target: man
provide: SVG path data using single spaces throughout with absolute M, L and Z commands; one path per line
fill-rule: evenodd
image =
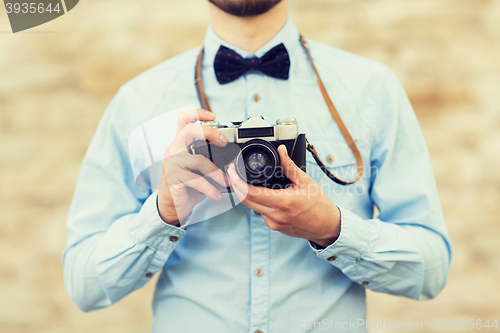
M 143 116 L 176 109 L 199 101 L 193 80 L 199 48 L 171 59 L 141 75 L 122 87 L 106 112 L 85 157 L 67 223 L 68 243 L 63 256 L 66 289 L 71 298 L 85 312 L 109 306 L 147 283 L 155 273 L 160 273 L 153 303 L 155 332 L 299 332 L 317 328 L 364 332 L 367 328 L 358 321 L 366 317 L 365 289 L 418 299 L 434 298 L 446 284 L 451 256 L 451 249 L 441 209 L 427 149 L 412 108 L 398 80 L 385 66 L 319 43 L 306 41 L 328 93 L 354 140 L 365 165 L 363 177 L 354 185 L 343 186 L 333 183 L 320 169 L 311 156 L 307 157 L 307 174 L 298 169 L 281 146 L 279 151 L 282 168 L 294 185 L 285 190 L 273 190 L 250 186 L 238 177 L 232 164 L 225 175 L 206 159 L 182 153 L 194 139 L 206 139 L 222 147 L 228 142 L 216 129 L 195 122 L 216 120 L 223 124 L 245 119 L 249 115 L 263 115 L 267 121 L 294 117 L 328 168 L 335 174 L 351 175 L 356 163 L 351 151 L 325 103 L 310 61 L 299 40 L 299 32 L 287 16 L 287 0 L 209 0 L 211 23 L 205 37 L 201 72 L 203 85 L 213 113 L 199 109 L 181 113 L 171 132 L 176 134 L 172 142 L 165 142 L 164 178 L 168 186 L 155 191 L 138 187 L 134 182 L 127 149 L 127 135 L 144 121 Z M 218 76 L 217 64 L 225 63 L 223 49 L 233 56 L 260 61 L 280 44 L 286 76 L 278 77 L 251 68 L 226 82 Z M 218 215 L 185 228 L 196 206 L 209 209 L 225 196 L 204 178 L 192 176 L 191 170 L 201 171 L 223 186 L 228 181 L 243 204 Z M 374 205 L 381 213 L 373 219 Z

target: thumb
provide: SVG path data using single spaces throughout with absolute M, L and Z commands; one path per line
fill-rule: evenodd
M 286 147 L 283 145 L 278 146 L 278 151 L 280 158 L 281 162 L 281 166 L 286 177 L 295 185 L 300 187 L 307 183 L 310 178 L 304 171 L 300 169 L 288 155 Z

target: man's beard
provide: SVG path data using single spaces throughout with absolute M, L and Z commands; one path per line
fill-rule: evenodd
M 260 15 L 265 13 L 268 11 L 282 0 L 207 0 L 226 13 L 236 16 L 243 17 L 247 17 Z

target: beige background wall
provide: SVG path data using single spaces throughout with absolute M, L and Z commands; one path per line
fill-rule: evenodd
M 148 332 L 152 319 L 150 306 L 153 282 L 109 309 L 89 314 L 81 313 L 66 296 L 63 286 L 60 256 L 65 243 L 64 224 L 81 161 L 102 113 L 119 86 L 149 67 L 200 44 L 208 21 L 205 0 L 84 0 L 70 13 L 54 21 L 24 33 L 11 35 L 5 10 L 0 11 L 0 333 L 25 332 Z M 373 321 L 422 321 L 425 328 L 429 319 L 500 319 L 500 0 L 290 0 L 291 16 L 305 36 L 383 62 L 395 71 L 405 87 L 413 104 L 428 143 L 448 225 L 454 245 L 454 259 L 448 285 L 436 300 L 419 302 L 369 292 L 369 319 Z

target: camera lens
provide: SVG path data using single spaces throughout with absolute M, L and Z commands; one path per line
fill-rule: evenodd
M 254 185 L 264 185 L 268 180 L 274 176 L 277 166 L 279 166 L 279 157 L 276 149 L 270 142 L 260 139 L 253 139 L 242 144 L 240 148 L 241 150 L 236 159 L 236 171 L 241 178 Z
M 261 172 L 268 166 L 268 160 L 266 156 L 266 155 L 261 152 L 254 152 L 249 155 L 246 160 L 246 165 L 247 167 L 250 171 Z

